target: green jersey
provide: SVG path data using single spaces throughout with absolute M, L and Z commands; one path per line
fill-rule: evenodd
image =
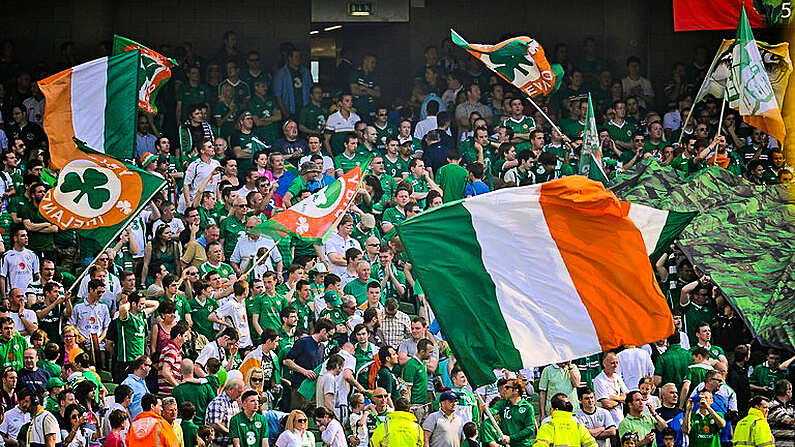
M 268 144 L 260 138 L 256 132 L 245 133 L 241 131 L 239 131 L 234 133 L 234 134 L 229 141 L 229 148 L 239 147 L 243 150 L 248 150 L 252 155 L 258 152 L 262 152 L 267 150 L 270 148 Z M 253 164 L 252 158 L 237 158 L 239 172 L 246 172 Z
M 709 412 L 703 415 L 698 411 L 691 414 L 691 425 L 689 435 L 689 447 L 721 447 L 720 436 L 721 429 L 714 417 Z M 722 417 L 722 413 L 716 413 L 719 415 Z
M 671 165 L 673 168 L 686 174 L 690 174 L 698 171 L 707 167 L 704 161 L 699 162 L 695 163 L 692 158 L 686 158 L 681 154 L 672 160 Z
M 354 106 L 358 115 L 364 119 L 369 121 L 369 119 L 375 110 L 375 99 L 369 95 L 362 95 L 353 97 Z M 376 83 L 371 73 L 367 73 L 362 69 L 351 72 L 350 84 L 358 85 L 359 87 L 370 88 L 376 88 Z
M 309 305 L 309 301 L 305 302 L 301 301 L 301 299 L 295 299 L 291 305 L 297 310 L 298 315 L 298 319 L 297 328 L 302 329 L 309 332 L 310 327 L 314 321 L 312 308 Z
M 636 127 L 631 123 L 627 121 L 623 122 L 619 125 L 612 120 L 607 123 L 607 128 L 610 138 L 616 141 L 626 142 L 630 142 L 632 140 L 633 136 L 636 131 Z
M 326 116 L 327 111 L 320 106 L 311 103 L 302 109 L 299 115 L 299 124 L 304 126 L 318 134 L 322 134 L 325 128 Z
M 511 117 L 506 118 L 501 124 L 513 130 L 514 134 L 527 134 L 536 128 L 536 124 L 533 118 L 527 116 L 523 116 L 518 121 Z M 522 150 L 529 149 L 533 146 L 530 141 L 523 141 L 516 144 L 515 147 L 517 153 Z
M 271 118 L 278 106 L 273 97 L 269 95 L 263 98 L 255 94 L 251 97 L 248 108 L 251 113 L 258 118 L 265 119 Z M 276 122 L 272 122 L 269 124 L 255 128 L 255 134 L 260 137 L 262 143 L 269 145 L 273 144 L 278 137 L 278 126 Z
M 409 167 L 410 159 L 406 160 L 399 156 L 397 156 L 395 160 L 391 160 L 385 155 L 383 159 L 384 160 L 385 174 L 394 178 L 402 178 L 403 174 L 409 172 Z
M 326 318 L 336 325 L 344 325 L 347 321 L 348 317 L 342 310 L 334 307 L 329 306 L 320 313 L 319 318 Z
M 383 214 L 382 221 L 392 223 L 393 225 L 402 222 L 406 220 L 406 216 L 404 211 L 399 210 L 397 206 L 393 206 L 385 210 Z
M 124 320 L 120 319 L 117 320 L 118 328 L 118 335 L 117 360 L 120 362 L 132 362 L 136 358 L 144 354 L 144 350 L 146 342 L 146 323 L 144 316 L 128 313 L 128 317 Z
M 211 88 L 204 84 L 199 83 L 195 86 L 192 86 L 189 82 L 181 85 L 181 86 L 177 95 L 177 100 L 182 102 L 181 111 L 182 116 L 178 119 L 183 120 L 188 118 L 188 112 L 191 105 L 198 104 L 209 104 L 215 96 L 211 94 Z
M 787 377 L 787 371 L 776 368 L 774 369 L 769 368 L 767 362 L 766 362 L 755 367 L 749 378 L 749 383 L 759 386 L 773 389 L 778 381 Z
M 676 385 L 677 389 L 681 389 L 682 385 L 685 380 L 689 380 L 689 372 L 688 368 L 692 361 L 692 356 L 690 351 L 683 349 L 679 343 L 672 345 L 662 354 L 655 360 L 655 366 L 654 375 L 662 378 L 662 383 L 672 383 Z
M 240 447 L 261 447 L 268 438 L 268 423 L 264 416 L 260 413 L 254 412 L 250 419 L 242 411 L 232 417 L 229 423 L 229 434 L 230 438 L 240 440 Z
M 499 426 L 502 430 L 504 434 L 510 437 L 510 447 L 527 447 L 532 446 L 536 431 L 535 426 L 535 417 L 534 410 L 530 402 L 523 399 L 519 400 L 516 404 L 511 404 L 508 400 L 504 399 L 497 402 L 492 408 L 492 413 L 501 415 Z
M 217 394 L 218 387 L 214 385 L 212 381 L 201 381 L 202 383 L 183 382 L 173 388 L 171 394 L 176 399 L 178 404 L 186 401 L 193 403 L 196 408 L 196 414 L 194 417 L 195 422 L 200 425 L 204 423 L 207 406 Z
M 367 287 L 368 283 L 367 281 L 363 282 L 356 278 L 345 285 L 343 291 L 346 295 L 350 295 L 355 297 L 358 305 L 360 305 L 366 301 L 367 301 Z
M 454 163 L 450 163 L 441 167 L 436 174 L 436 182 L 443 191 L 443 202 L 445 203 L 464 198 L 464 194 L 468 178 L 468 171 L 460 165 Z
M 365 154 L 361 153 L 357 153 L 351 157 L 347 156 L 344 152 L 334 157 L 334 166 L 336 170 L 341 170 L 345 173 L 358 166 L 362 166 L 369 158 L 369 156 Z
M 227 279 L 235 274 L 233 268 L 229 265 L 225 263 L 221 262 L 217 266 L 213 266 L 209 261 L 205 261 L 199 268 L 199 272 L 202 279 L 208 272 L 217 272 L 223 279 Z
M 28 231 L 29 239 L 29 249 L 37 253 L 41 253 L 47 251 L 52 251 L 55 249 L 54 242 L 54 233 L 46 233 L 38 231 Z M 18 218 L 24 220 L 28 220 L 33 224 L 49 223 L 49 221 L 44 218 L 36 207 L 32 206 L 18 211 Z
M 223 240 L 224 251 L 226 259 L 230 259 L 238 240 L 245 232 L 246 228 L 244 223 L 234 215 L 230 215 L 220 223 L 220 229 L 221 237 Z
M 206 337 L 210 341 L 215 339 L 216 332 L 213 327 L 213 323 L 209 321 L 209 315 L 215 312 L 218 308 L 218 302 L 212 298 L 207 298 L 204 303 L 200 303 L 196 296 L 189 301 L 189 303 L 191 310 L 191 316 L 196 332 Z
M 423 360 L 422 362 L 416 357 L 411 357 L 406 363 L 403 368 L 402 377 L 405 381 L 411 385 L 411 389 L 410 402 L 412 405 L 428 403 L 428 374 L 426 364 Z
M 704 322 L 711 323 L 715 316 L 714 310 L 708 305 L 700 306 L 691 301 L 685 306 L 680 307 L 683 317 L 685 330 L 690 340 L 691 346 L 697 345 L 698 341 L 696 337 L 696 330 L 699 324 Z
M 11 367 L 18 371 L 22 368 L 23 352 L 28 346 L 26 339 L 16 331 L 9 341 L 5 342 L 0 341 L 0 368 L 4 369 L 7 367 Z
M 413 192 L 418 193 L 428 193 L 429 189 L 427 180 L 420 178 L 415 177 L 413 174 L 409 174 L 407 181 L 411 184 Z M 416 200 L 421 208 L 425 208 L 425 199 Z
M 376 381 L 376 386 L 384 388 L 391 396 L 394 401 L 401 397 L 398 380 L 394 373 L 385 366 L 381 366 L 377 374 Z
M 563 133 L 572 140 L 574 140 L 582 136 L 585 127 L 585 123 L 578 120 L 570 119 L 564 119 L 560 121 L 560 128 Z
M 386 150 L 386 139 L 391 136 L 396 136 L 398 132 L 397 128 L 394 125 L 387 121 L 386 125 L 382 128 L 376 123 L 372 124 L 376 130 L 377 134 L 377 141 L 376 146 L 383 154 Z
M 289 305 L 284 296 L 278 293 L 274 293 L 271 297 L 264 292 L 257 297 L 259 303 L 259 307 L 255 313 L 259 315 L 258 320 L 260 327 L 264 329 L 269 328 L 276 330 L 280 328 L 282 324 L 280 314 L 281 310 Z

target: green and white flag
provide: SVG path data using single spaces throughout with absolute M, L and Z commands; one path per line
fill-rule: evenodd
M 593 180 L 599 181 L 606 185 L 607 181 L 607 176 L 603 169 L 602 156 L 598 132 L 595 119 L 590 92 L 588 93 L 588 108 L 586 120 L 584 128 L 583 137 L 579 167 L 579 173 Z
M 131 51 L 140 51 L 140 57 L 138 73 L 138 107 L 141 111 L 152 114 L 157 114 L 157 108 L 155 104 L 158 91 L 171 77 L 171 67 L 178 65 L 174 59 L 170 59 L 151 49 L 136 42 L 121 36 L 114 35 L 113 54 L 116 55 Z

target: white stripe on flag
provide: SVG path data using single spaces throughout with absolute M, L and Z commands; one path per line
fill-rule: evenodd
M 668 211 L 649 207 L 648 206 L 632 203 L 628 213 L 629 218 L 641 232 L 646 248 L 648 255 L 652 254 L 655 250 L 663 229 L 667 221 Z
M 542 185 L 533 188 L 522 188 L 517 192 L 508 191 L 476 197 L 462 203 L 472 216 L 472 221 L 482 252 L 483 264 L 496 285 L 496 296 L 514 346 L 520 353 L 523 363 L 527 365 L 540 365 L 549 363 L 549 358 L 574 358 L 601 350 L 595 328 L 584 305 L 579 296 L 558 249 L 550 233 L 539 200 Z M 494 213 L 493 209 L 499 209 L 501 213 Z
M 72 120 L 75 137 L 85 142 L 87 146 L 100 152 L 105 152 L 104 141 L 106 97 L 107 85 L 107 68 L 108 58 L 104 57 L 74 67 L 72 72 L 71 95 Z

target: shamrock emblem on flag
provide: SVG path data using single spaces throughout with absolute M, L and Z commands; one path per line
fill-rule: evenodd
M 296 227 L 296 231 L 299 235 L 303 234 L 309 230 L 309 225 L 307 220 L 305 217 L 301 217 L 298 219 L 298 223 Z
M 121 212 L 128 215 L 132 212 L 132 207 L 129 201 L 124 200 L 117 202 L 116 206 Z
M 534 61 L 526 53 L 527 44 L 520 42 L 512 42 L 503 48 L 488 55 L 490 62 L 494 65 L 493 69 L 504 76 L 511 82 L 514 82 L 518 71 L 518 76 L 525 77 L 530 76 L 532 68 L 536 70 Z
M 110 198 L 110 190 L 102 187 L 108 183 L 108 176 L 96 169 L 88 168 L 84 170 L 82 177 L 78 172 L 70 172 L 65 176 L 60 188 L 63 193 L 78 192 L 73 200 L 77 205 L 86 196 L 89 206 L 93 209 L 100 209 Z

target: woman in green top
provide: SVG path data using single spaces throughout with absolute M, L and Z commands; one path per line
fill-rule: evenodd
M 156 260 L 166 267 L 169 272 L 178 276 L 182 273 L 180 264 L 176 262 L 182 255 L 180 246 L 176 241 L 172 239 L 172 233 L 170 228 L 166 223 L 158 227 L 152 240 L 146 244 L 141 279 L 141 284 L 151 284 L 153 281 L 153 276 L 155 272 L 150 272 L 149 267 L 151 262 Z
M 238 110 L 238 106 L 235 100 L 235 92 L 233 87 L 228 84 L 224 84 L 221 88 L 217 104 L 214 106 L 213 116 L 215 123 L 220 129 L 221 136 L 228 139 L 235 132 L 235 120 Z

